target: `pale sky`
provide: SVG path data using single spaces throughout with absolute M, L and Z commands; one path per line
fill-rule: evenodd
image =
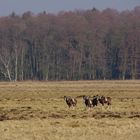
M 100 10 L 102 10 L 106 8 L 111 8 L 116 9 L 120 11 L 126 10 L 127 9 L 131 10 L 136 6 L 140 6 L 140 0 L 0 0 L 0 16 L 5 16 L 10 14 L 14 11 L 15 13 L 20 15 L 21 14 L 27 11 L 31 11 L 36 14 L 45 11 L 51 13 L 56 13 L 60 11 L 68 11 L 78 9 L 91 9 L 94 7 Z

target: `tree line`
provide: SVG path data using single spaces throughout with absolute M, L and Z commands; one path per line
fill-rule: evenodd
M 95 8 L 88 10 L 78 10 L 66 12 L 64 11 L 55 14 L 43 12 L 36 15 L 29 11 L 26 12 L 21 15 L 18 15 L 13 12 L 12 14 L 8 16 L 0 17 L 0 80 L 12 81 L 33 80 L 78 80 L 111 79 L 140 79 L 140 7 L 135 7 L 132 11 L 128 10 L 120 12 L 113 9 L 106 9 L 101 11 Z

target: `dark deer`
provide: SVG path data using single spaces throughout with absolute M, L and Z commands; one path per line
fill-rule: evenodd
M 77 103 L 77 100 L 76 99 L 69 96 L 64 96 L 64 99 L 69 107 L 70 108 L 71 107 L 75 107 Z
M 102 97 L 99 98 L 99 102 L 104 106 L 104 104 L 111 105 L 111 99 L 112 101 L 111 97 L 100 96 Z
M 83 98 L 84 102 L 87 108 L 88 107 L 90 110 L 93 105 L 92 104 L 92 100 L 89 99 L 89 96 L 85 96 L 84 94 Z
M 100 96 L 98 95 L 94 96 L 93 95 L 92 103 L 93 107 L 97 106 L 100 98 Z

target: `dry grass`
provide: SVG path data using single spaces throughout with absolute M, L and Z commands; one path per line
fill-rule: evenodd
M 65 82 L 67 81 L 59 82 L 31 82 L 30 81 L 26 82 L 6 83 L 4 82 L 0 83 L 0 136 L 1 134 L 0 140 L 67 140 L 86 140 L 84 139 L 93 140 L 110 140 L 114 139 L 119 140 L 139 140 L 140 136 L 140 81 L 85 81 Z M 92 96 L 97 94 L 108 96 L 112 97 L 113 103 L 111 107 L 103 107 L 100 105 L 94 108 L 90 111 L 86 109 L 82 99 L 81 95 L 87 95 Z M 63 99 L 63 95 L 68 95 L 77 98 L 78 102 L 76 109 L 69 109 Z

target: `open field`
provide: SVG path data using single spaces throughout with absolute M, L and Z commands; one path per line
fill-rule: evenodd
M 27 82 L 15 82 L 11 83 L 1 82 L 0 85 L 0 140 L 87 140 L 85 139 L 92 140 L 113 140 L 140 140 L 140 81 L 76 81 L 48 82 L 33 82 L 29 81 Z M 86 109 L 82 99 L 82 95 L 87 95 L 92 96 L 97 94 L 108 96 L 112 97 L 113 101 L 111 107 L 103 107 L 100 105 L 94 108 L 90 111 Z M 72 96 L 77 98 L 78 102 L 76 109 L 69 109 L 65 102 L 63 98 L 64 95 Z

